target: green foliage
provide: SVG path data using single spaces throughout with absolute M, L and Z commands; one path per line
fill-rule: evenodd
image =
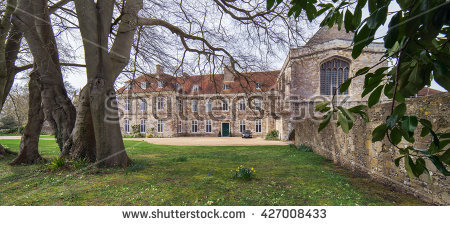
M 51 170 L 60 170 L 66 167 L 66 159 L 63 157 L 59 156 L 55 158 L 49 163 L 48 164 L 48 168 Z
M 265 139 L 268 140 L 278 140 L 279 135 L 279 131 L 277 130 L 272 130 L 270 131 L 266 134 L 266 135 Z
M 83 158 L 84 159 L 79 159 L 72 161 L 72 163 L 74 168 L 79 170 L 80 169 L 86 168 L 89 164 L 89 161 L 87 159 Z M 63 160 L 58 160 L 61 161 Z
M 250 180 L 254 178 L 255 176 L 255 170 L 252 168 L 248 168 L 241 165 L 233 172 L 232 173 L 234 179 L 239 179 Z
M 398 165 L 403 158 L 409 177 L 418 177 L 422 174 L 429 174 L 425 159 L 429 159 L 436 168 L 444 175 L 449 175 L 445 165 L 450 160 L 449 150 L 444 147 L 450 142 L 447 134 L 436 134 L 431 123 L 414 115 L 405 116 L 406 110 L 405 98 L 415 95 L 424 87 L 430 85 L 433 79 L 446 90 L 450 90 L 450 46 L 448 39 L 450 32 L 450 3 L 445 0 L 418 0 L 414 1 L 404 0 L 396 0 L 401 9 L 390 13 L 388 9 L 393 0 L 372 0 L 340 1 L 334 0 L 330 3 L 320 3 L 316 0 L 289 0 L 290 8 L 288 15 L 297 18 L 303 12 L 311 22 L 322 14 L 326 14 L 320 25 L 329 27 L 336 26 L 349 32 L 354 32 L 352 55 L 355 59 L 360 56 L 364 48 L 374 41 L 374 36 L 378 29 L 387 22 L 387 15 L 393 15 L 389 22 L 387 34 L 383 37 L 386 51 L 381 61 L 387 61 L 396 62 L 395 66 L 378 68 L 373 72 L 378 65 L 369 66 L 360 69 L 339 87 L 341 92 L 347 91 L 353 78 L 364 75 L 364 81 L 362 97 L 369 95 L 367 107 L 371 107 L 378 104 L 383 95 L 392 101 L 392 106 L 397 105 L 386 119 L 386 122 L 376 128 L 372 134 L 372 142 L 382 141 L 386 136 L 392 144 L 397 147 L 402 156 L 394 161 Z M 319 132 L 327 126 L 333 116 L 337 115 L 337 124 L 346 134 L 353 127 L 354 115 L 358 115 L 368 122 L 367 114 L 359 106 L 348 109 L 340 106 L 329 106 L 329 102 L 323 102 L 316 105 L 316 111 L 325 114 L 319 126 Z M 421 136 L 431 136 L 433 141 L 427 149 L 419 150 L 414 148 L 415 140 L 414 136 L 419 123 L 422 127 Z M 268 11 L 276 6 L 275 0 L 267 0 Z M 367 6 L 370 15 L 366 18 L 362 18 L 362 9 Z M 410 144 L 405 149 L 397 146 L 403 139 Z M 277 5 L 283 0 L 276 0 Z
M 139 134 L 140 132 L 140 126 L 138 125 L 132 125 L 131 128 L 132 126 L 132 130 L 133 134 Z

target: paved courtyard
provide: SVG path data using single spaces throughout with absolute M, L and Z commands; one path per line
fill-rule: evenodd
M 256 138 L 244 139 L 240 137 L 174 137 L 172 138 L 124 138 L 124 140 L 132 140 L 145 141 L 152 144 L 170 145 L 185 146 L 243 146 L 266 145 L 288 145 L 293 142 L 277 141 L 273 141 L 265 140 L 262 138 Z M 21 136 L 0 136 L 0 140 L 3 139 L 21 139 Z M 42 140 L 53 140 L 56 138 L 49 138 L 39 138 Z

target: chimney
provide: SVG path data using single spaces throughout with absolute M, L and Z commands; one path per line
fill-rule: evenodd
M 233 69 L 232 70 L 231 66 L 225 66 L 224 69 L 224 82 L 233 82 L 234 80 L 234 75 L 232 71 Z
M 158 64 L 156 66 L 156 74 L 158 75 L 162 74 L 164 69 L 162 68 L 164 67 Z

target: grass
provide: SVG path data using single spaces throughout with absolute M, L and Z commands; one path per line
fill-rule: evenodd
M 0 160 L 0 205 L 270 205 L 427 205 L 413 197 L 394 191 L 387 187 L 371 181 L 369 179 L 353 175 L 346 170 L 337 167 L 324 158 L 311 152 L 303 152 L 287 146 L 200 147 L 155 145 L 140 141 L 124 141 L 133 165 L 127 168 L 68 170 L 49 170 L 47 165 L 19 166 L 9 166 L 10 157 Z M 49 160 L 57 157 L 60 153 L 54 140 L 40 140 L 40 154 Z M 255 169 L 256 178 L 249 180 L 232 179 L 232 172 L 241 165 Z M 18 151 L 19 140 L 1 140 L 1 144 Z

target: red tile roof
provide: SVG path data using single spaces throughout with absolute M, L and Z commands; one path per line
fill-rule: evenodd
M 432 95 L 440 93 L 442 93 L 442 91 L 437 90 L 425 87 L 419 91 L 417 95 L 417 96 L 421 97 L 419 96 L 425 96 Z
M 181 90 L 178 90 L 186 94 L 197 94 L 193 90 L 193 85 L 198 85 L 199 89 L 198 94 L 215 94 L 219 93 L 223 94 L 236 93 L 245 93 L 269 91 L 276 88 L 277 77 L 280 71 L 251 72 L 247 73 L 235 74 L 234 81 L 232 82 L 224 82 L 224 74 L 204 75 L 195 75 L 191 76 L 175 77 L 168 74 L 162 74 L 158 76 L 155 74 L 142 75 L 135 79 L 125 82 L 132 85 L 132 89 L 128 90 L 125 86 L 118 89 L 116 93 L 143 93 L 165 91 L 176 91 L 176 84 L 180 85 Z M 158 88 L 158 81 L 164 82 L 164 88 Z M 141 89 L 140 82 L 146 82 L 146 89 Z M 223 84 L 229 84 L 229 90 L 223 90 Z M 261 89 L 256 89 L 256 83 L 261 83 Z

